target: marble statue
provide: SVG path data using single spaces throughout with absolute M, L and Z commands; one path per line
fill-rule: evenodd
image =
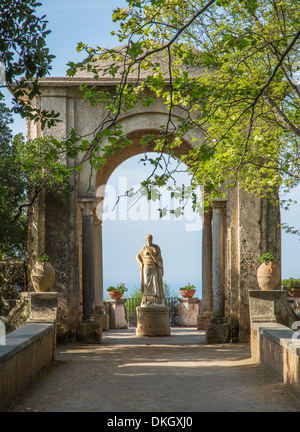
M 149 305 L 164 305 L 163 276 L 163 262 L 159 246 L 152 243 L 153 238 L 150 234 L 146 236 L 147 244 L 142 247 L 136 258 L 138 262 L 141 273 L 142 306 Z

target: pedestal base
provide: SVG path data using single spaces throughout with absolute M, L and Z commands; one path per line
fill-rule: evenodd
M 88 344 L 101 344 L 102 342 L 102 327 L 100 322 L 95 320 L 90 320 L 92 321 L 83 321 L 78 325 L 77 332 L 77 340 L 78 342 L 82 342 Z
M 250 316 L 251 322 L 276 322 L 290 328 L 295 321 L 299 321 L 299 315 L 291 308 L 287 299 L 287 292 L 282 290 L 271 290 L 267 291 L 257 290 L 249 290 L 249 300 Z
M 210 323 L 212 317 L 212 313 L 210 312 L 201 312 L 197 317 L 197 330 L 206 330 L 207 325 Z
M 225 318 L 223 319 L 216 319 L 212 318 L 211 322 L 206 326 L 206 342 L 207 344 L 211 344 L 230 343 L 231 328 L 229 323 L 228 322 L 227 323 Z
M 200 299 L 198 298 L 179 298 L 178 309 L 178 322 L 179 326 L 188 327 L 197 327 L 197 319 L 199 312 L 200 303 Z
M 125 304 L 127 301 L 127 299 L 118 299 L 116 300 L 106 300 L 104 303 L 106 308 L 107 303 L 109 306 L 108 311 L 109 309 L 109 328 L 114 329 L 128 329 L 127 316 Z
M 165 306 L 148 305 L 150 306 L 141 306 L 136 308 L 137 312 L 137 323 L 136 336 L 170 336 L 171 332 L 169 320 L 170 320 L 170 308 Z
M 26 321 L 29 323 L 49 323 L 56 322 L 57 316 L 58 300 L 57 296 L 57 292 L 30 292 L 30 308 L 31 310 L 29 319 Z

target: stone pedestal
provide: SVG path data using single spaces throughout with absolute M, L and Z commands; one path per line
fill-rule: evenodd
M 128 329 L 127 316 L 125 305 L 127 301 L 127 299 L 119 299 L 117 300 L 109 300 L 105 301 L 105 303 L 110 305 L 109 308 L 109 328 L 114 329 Z
M 26 321 L 29 323 L 55 323 L 57 318 L 58 300 L 56 292 L 30 292 L 30 298 L 31 310 L 29 319 Z
M 77 333 L 76 337 L 78 342 L 82 342 L 88 344 L 101 344 L 102 342 L 102 327 L 98 320 L 84 320 L 78 325 L 77 329 Z
M 286 292 L 277 290 L 275 291 L 272 290 L 268 291 L 254 290 L 249 292 L 249 303 L 251 322 L 276 322 L 275 307 L 276 302 L 286 297 Z
M 200 299 L 198 298 L 179 298 L 178 301 L 179 301 L 178 306 L 178 322 L 179 326 L 188 327 L 197 327 L 197 318 L 199 314 L 200 303 Z
M 295 321 L 299 321 L 299 315 L 291 308 L 287 299 L 287 295 L 286 291 L 280 290 L 272 290 L 268 291 L 258 290 L 249 290 L 249 300 L 250 318 L 252 323 L 257 322 L 275 322 L 290 328 Z
M 150 306 L 141 306 L 136 308 L 137 312 L 137 323 L 136 336 L 171 336 L 170 321 L 170 308 L 165 306 L 148 305 Z

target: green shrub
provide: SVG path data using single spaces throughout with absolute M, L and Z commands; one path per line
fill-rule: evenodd
M 282 282 L 282 288 L 289 291 L 295 289 L 300 289 L 300 279 L 288 278 L 290 279 L 283 279 Z
M 261 256 L 259 259 L 261 263 L 267 262 L 266 263 L 273 261 L 274 261 L 274 257 L 273 255 L 269 253 L 266 253 L 262 255 Z

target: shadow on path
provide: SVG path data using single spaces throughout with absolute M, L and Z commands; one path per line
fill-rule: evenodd
M 251 360 L 249 344 L 205 345 L 205 334 L 194 329 L 172 329 L 172 337 L 136 338 L 134 329 L 127 330 L 112 330 L 103 333 L 103 345 L 70 344 L 57 347 L 57 361 L 53 368 L 42 375 L 9 411 L 87 412 L 169 412 L 173 413 L 186 412 L 216 412 L 225 411 L 234 412 L 241 411 L 250 412 L 273 411 L 300 411 L 300 401 L 296 398 L 275 378 Z

